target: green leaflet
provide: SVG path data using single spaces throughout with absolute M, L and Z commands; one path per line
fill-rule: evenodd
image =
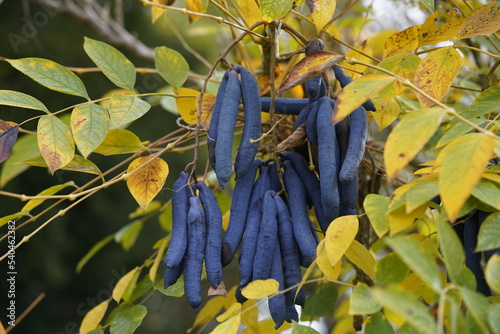
M 48 110 L 42 102 L 35 98 L 29 95 L 20 92 L 8 90 L 0 90 L 0 105 L 5 105 L 17 107 L 43 111 L 48 113 Z
M 109 113 L 111 120 L 116 127 L 120 127 L 120 126 L 135 120 L 144 115 L 152 106 L 148 103 L 135 96 L 129 95 L 124 95 L 116 94 L 112 96 L 112 97 L 108 106 Z
M 38 58 L 23 58 L 19 59 L 9 59 L 7 60 L 12 66 L 38 83 L 52 90 L 72 95 L 80 96 L 90 100 L 89 96 L 83 83 L 76 75 L 65 67 L 55 62 L 46 59 Z
M 115 48 L 103 42 L 98 41 L 85 37 L 84 49 L 87 54 L 92 60 L 102 71 L 105 76 L 118 87 L 125 89 L 133 90 L 135 85 L 136 77 L 135 66 L 119 51 Z
M 73 112 L 71 114 L 71 126 L 75 142 L 83 156 L 86 157 L 95 149 L 100 145 L 107 135 L 109 128 L 110 118 L 107 110 L 95 103 L 88 104 L 81 104 L 74 108 Z
M 159 47 L 155 49 L 155 66 L 158 72 L 162 77 L 167 82 L 174 87 L 178 89 L 183 85 L 187 78 L 190 70 L 189 65 L 182 55 L 178 52 L 172 49 L 165 47 Z

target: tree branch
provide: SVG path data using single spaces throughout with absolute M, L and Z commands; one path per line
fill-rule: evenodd
M 109 10 L 90 0 L 30 0 L 39 5 L 47 7 L 61 14 L 66 15 L 89 26 L 103 37 L 109 43 L 116 47 L 125 49 L 142 59 L 153 62 L 154 60 L 154 50 L 144 44 L 128 31 L 124 27 L 121 23 L 112 18 L 109 14 Z

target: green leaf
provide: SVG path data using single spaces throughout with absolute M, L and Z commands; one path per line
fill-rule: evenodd
M 381 309 L 381 305 L 376 302 L 371 295 L 371 289 L 366 284 L 362 283 L 358 283 L 354 288 L 350 297 L 349 306 L 349 314 L 358 315 L 365 315 L 375 313 Z
M 382 286 L 386 285 L 395 284 L 403 282 L 408 275 L 410 270 L 406 265 L 399 257 L 395 252 L 391 252 L 380 259 L 377 263 L 375 269 L 375 279 L 378 285 Z
M 139 305 L 123 304 L 113 310 L 109 317 L 111 319 L 110 324 L 110 334 L 130 334 L 134 333 L 137 328 L 141 325 L 143 319 L 147 313 L 147 308 L 143 305 Z
M 417 274 L 435 291 L 439 293 L 442 289 L 442 283 L 437 264 L 434 259 L 430 251 L 425 248 L 413 237 L 408 235 L 403 236 L 393 236 L 395 237 L 385 239 L 386 244 L 390 246 L 406 264 L 409 268 Z
M 391 132 L 388 137 L 384 151 L 384 160 L 389 180 L 393 180 L 403 168 L 407 166 L 410 161 L 416 156 L 437 130 L 445 114 L 442 108 L 428 108 L 414 111 L 406 115 L 396 126 Z
M 135 96 L 127 95 L 116 94 L 112 96 L 112 97 L 108 106 L 109 113 L 112 123 L 117 127 L 130 122 L 144 115 L 152 106 L 148 103 Z
M 282 18 L 292 9 L 294 1 L 292 0 L 260 0 L 259 3 L 260 3 L 261 19 L 267 23 L 269 23 L 275 20 L 278 20 Z
M 469 197 L 472 191 L 481 178 L 487 163 L 493 154 L 494 144 L 493 136 L 481 133 L 474 133 L 461 136 L 443 149 L 437 157 L 436 164 L 441 166 L 439 172 L 439 187 L 442 203 L 451 222 L 455 221 L 461 208 Z
M 75 74 L 63 66 L 55 62 L 46 59 L 36 58 L 24 58 L 20 59 L 7 59 L 8 62 L 15 68 L 40 84 L 52 90 L 72 95 L 80 96 L 90 100 L 89 96 L 83 83 Z
M 170 286 L 166 289 L 164 288 L 163 283 L 164 285 L 163 280 L 156 280 L 154 284 L 154 289 L 167 296 L 176 297 L 182 297 L 184 294 L 184 282 L 183 277 L 185 276 L 181 276 L 177 281 L 176 283 Z
M 365 200 L 363 206 L 367 214 L 371 224 L 375 232 L 379 238 L 383 237 L 389 230 L 389 219 L 387 213 L 390 201 L 391 200 L 387 197 L 376 194 L 370 194 L 365 197 Z
M 306 301 L 305 307 L 302 310 L 302 315 L 313 317 L 327 316 L 331 316 L 334 312 L 338 295 L 338 288 L 334 285 L 328 285 L 314 295 L 308 298 Z
M 499 334 L 500 332 L 500 305 L 498 304 L 497 304 L 489 308 L 488 320 L 490 325 L 490 328 L 492 328 L 495 334 Z
M 134 286 L 133 290 L 129 293 L 127 295 L 127 302 L 132 303 L 143 296 L 147 293 L 151 292 L 154 290 L 154 286 L 152 281 L 150 280 L 149 275 L 145 275 L 141 281 Z M 157 275 L 156 277 L 154 277 L 163 282 Z
M 294 321 L 292 321 L 292 330 L 291 334 L 320 334 L 319 332 L 312 328 L 308 326 L 302 325 Z
M 158 72 L 165 81 L 174 87 L 178 89 L 183 85 L 187 78 L 190 70 L 189 65 L 185 59 L 180 53 L 175 50 L 165 47 L 157 47 L 155 50 L 155 66 Z
M 406 193 L 406 210 L 408 214 L 413 211 L 429 201 L 439 194 L 438 184 L 437 181 L 432 181 L 428 182 L 419 182 L 414 184 Z
M 490 333 L 488 326 L 486 322 L 488 318 L 488 309 L 490 304 L 485 297 L 485 296 L 477 292 L 468 289 L 464 287 L 460 287 L 460 291 L 465 305 L 470 313 L 474 319 L 476 323 L 483 333 Z
M 106 156 L 111 155 L 133 153 L 137 152 L 146 148 L 141 142 L 139 138 L 135 134 L 128 130 L 124 129 L 110 129 L 102 144 L 93 151 Z
M 143 222 L 138 220 L 139 221 L 134 221 L 124 226 L 118 231 L 115 234 L 114 238 L 117 243 L 121 244 L 122 248 L 127 251 L 134 245 L 143 227 Z
M 364 334 L 391 334 L 395 333 L 394 329 L 390 323 L 382 312 L 377 312 L 370 317 L 365 326 Z
M 95 244 L 82 258 L 78 263 L 76 267 L 76 273 L 80 273 L 82 269 L 89 260 L 106 245 L 114 239 L 114 234 L 111 234 L 106 237 Z
M 420 0 L 420 1 L 429 11 L 432 15 L 434 12 L 434 5 L 435 1 L 433 0 Z
M 36 135 L 29 134 L 25 134 L 18 139 L 14 145 L 10 156 L 7 160 L 2 163 L 0 177 L 0 188 L 3 188 L 8 182 L 16 177 L 29 168 L 29 166 L 20 164 L 17 163 L 27 159 L 35 156 L 40 155 L 38 147 Z
M 465 252 L 461 242 L 458 236 L 449 223 L 440 214 L 436 218 L 436 227 L 438 232 L 439 242 L 439 248 L 448 273 L 452 282 L 457 283 L 457 279 L 460 275 L 465 265 Z
M 52 174 L 57 170 L 66 165 L 74 158 L 75 145 L 72 134 L 68 126 L 65 124 L 58 118 L 52 115 L 44 115 L 39 119 L 37 131 L 38 139 L 38 144 L 41 154 L 46 162 Z
M 73 112 L 71 114 L 71 127 L 76 144 L 83 156 L 86 157 L 102 143 L 109 129 L 109 124 L 110 118 L 107 110 L 95 103 L 91 103 L 89 104 L 81 104 L 74 108 Z
M 36 110 L 45 111 L 43 112 L 48 112 L 48 110 L 44 104 L 37 99 L 29 95 L 20 92 L 8 90 L 0 90 L 0 105 L 5 105 Z
M 115 48 L 103 42 L 98 41 L 85 37 L 84 45 L 84 49 L 87 54 L 92 60 L 102 71 L 105 76 L 118 87 L 125 89 L 133 90 L 136 79 L 136 74 L 134 65 L 119 51 Z
M 37 196 L 48 196 L 53 195 L 62 190 L 68 187 L 72 187 L 76 188 L 77 187 L 74 181 L 70 181 L 63 184 L 53 186 L 49 188 L 44 190 L 36 195 Z M 24 211 L 28 211 L 28 212 L 32 210 L 44 202 L 47 199 L 34 199 L 30 200 L 25 204 L 21 210 Z
M 74 155 L 73 159 L 70 162 L 60 169 L 63 170 L 73 171 L 87 173 L 101 176 L 103 174 L 96 165 L 92 162 L 78 155 Z M 47 168 L 49 166 L 45 161 L 42 156 L 38 156 L 21 162 L 19 163 L 39 167 L 43 167 Z
M 474 105 L 483 102 L 500 102 L 500 86 L 496 85 L 489 88 L 481 92 L 476 98 L 473 102 L 472 105 Z
M 500 211 L 500 190 L 494 182 L 489 181 L 485 180 L 481 180 L 472 191 L 472 195 L 479 200 L 484 203 L 494 208 L 495 209 Z
M 499 292 L 500 294 L 500 255 L 496 254 L 494 254 L 489 260 L 486 266 L 485 271 L 485 276 L 488 283 L 488 284 L 492 290 L 498 294 Z
M 477 246 L 475 251 L 477 252 L 499 248 L 500 248 L 500 212 L 494 212 L 487 217 L 481 225 L 479 230 L 478 237 L 478 241 Z
M 424 334 L 433 334 L 437 333 L 437 325 L 433 317 L 422 303 L 413 294 L 402 288 L 396 286 L 386 289 L 374 288 L 372 292 L 375 300 L 383 306 L 407 321 L 421 333 Z
M 473 129 L 469 124 L 461 122 L 455 124 L 449 129 L 445 132 L 436 145 L 436 149 L 448 144 L 457 138 L 463 135 L 472 131 Z M 469 121 L 479 126 L 486 122 L 486 119 L 478 119 L 474 118 Z

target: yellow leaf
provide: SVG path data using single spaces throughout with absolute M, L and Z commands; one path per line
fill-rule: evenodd
M 128 130 L 124 129 L 110 129 L 102 143 L 93 151 L 106 156 L 111 155 L 133 153 L 137 152 L 146 148 L 141 142 L 141 140 L 132 132 Z
M 258 280 L 251 282 L 245 287 L 241 291 L 242 295 L 248 299 L 258 299 L 266 297 L 274 293 L 278 292 L 279 284 L 276 280 L 272 279 L 265 280 Z
M 168 239 L 166 238 L 165 238 L 162 243 L 160 248 L 157 253 L 155 260 L 149 271 L 149 277 L 152 283 L 155 283 L 157 271 L 158 271 L 159 265 L 161 261 L 165 255 L 165 250 L 168 243 Z
M 444 47 L 429 53 L 425 59 L 420 62 L 415 75 L 415 85 L 435 99 L 439 101 L 446 95 L 463 62 L 461 55 L 451 46 L 447 47 Z M 435 103 L 421 94 L 417 94 L 418 99 L 423 107 L 429 107 Z
M 158 6 L 152 5 L 151 4 L 152 18 L 152 23 L 155 23 L 156 21 L 166 9 Z M 171 5 L 173 4 L 175 0 L 152 0 L 152 2 L 157 4 L 164 5 Z
M 127 182 L 127 187 L 142 209 L 145 210 L 149 204 L 161 190 L 165 182 L 169 172 L 169 167 L 167 163 L 160 158 L 151 159 L 150 157 L 140 157 L 131 162 L 126 173 L 130 173 L 141 165 L 149 161 L 150 162 L 145 165 L 128 177 Z
M 463 16 L 459 16 L 456 10 L 448 11 L 448 17 L 442 25 L 438 28 L 436 24 L 437 19 L 432 15 L 429 16 L 425 23 L 421 26 L 419 38 L 419 46 L 423 46 L 433 44 L 435 44 L 452 39 L 458 34 L 458 31 L 463 22 L 464 18 Z
M 247 329 L 249 329 L 254 332 L 257 331 L 258 326 L 258 322 L 259 312 L 258 307 L 256 307 L 256 301 L 254 300 L 249 300 L 242 305 L 242 309 L 241 320 Z
M 37 130 L 38 145 L 40 152 L 48 166 L 52 174 L 57 170 L 66 165 L 74 158 L 75 145 L 72 134 L 68 126 L 55 116 L 49 115 L 44 115 L 39 120 Z
M 493 153 L 494 145 L 494 140 L 492 136 L 480 133 L 473 133 L 459 137 L 444 148 L 438 156 L 436 164 L 440 165 L 439 176 L 439 189 L 443 205 L 450 221 L 454 222 L 461 208 L 469 197 L 472 191 L 481 178 L 484 172 L 488 162 Z
M 255 0 L 236 0 L 237 4 L 240 9 L 241 15 L 244 19 L 247 26 L 248 27 L 259 21 L 260 21 L 261 17 L 260 16 L 260 9 Z
M 389 222 L 387 214 L 388 209 L 390 200 L 388 197 L 383 196 L 376 194 L 368 194 L 365 198 L 363 206 L 373 228 L 378 237 L 381 238 L 389 231 Z
M 311 13 L 312 19 L 315 25 L 318 32 L 322 30 L 325 25 L 329 22 L 333 15 L 335 11 L 336 5 L 336 0 L 313 0 L 308 2 Z
M 384 48 L 384 59 L 392 55 L 414 51 L 418 48 L 418 39 L 420 26 L 412 26 L 400 32 L 396 33 L 389 37 L 385 43 Z
M 345 254 L 348 260 L 359 268 L 373 280 L 375 280 L 375 275 L 374 271 L 376 262 L 374 257 L 369 250 L 356 240 L 353 241 L 350 246 L 347 250 Z
M 358 64 L 349 64 L 346 60 L 342 60 L 339 64 L 347 69 L 351 69 L 353 71 L 346 71 L 347 75 L 354 79 L 359 77 L 361 75 L 358 73 L 362 73 L 368 68 L 364 65 Z M 372 59 L 351 49 L 345 54 L 345 58 L 353 58 L 360 61 L 367 63 L 372 63 L 373 61 Z M 372 55 L 372 48 L 366 43 L 356 46 L 356 49 L 368 55 Z
M 348 85 L 346 85 L 337 97 L 337 103 L 335 104 L 333 116 L 333 122 L 337 123 L 341 121 L 346 117 L 354 110 L 361 105 L 367 100 L 374 96 L 382 89 L 396 80 L 395 78 L 387 75 L 377 74 L 369 74 L 357 79 L 356 79 Z
M 240 314 L 239 314 L 235 316 L 234 316 L 226 321 L 218 325 L 210 334 L 237 334 L 240 326 L 241 318 Z
M 414 111 L 406 115 L 397 125 L 392 131 L 388 137 L 384 151 L 384 160 L 389 181 L 390 183 L 398 174 L 418 153 L 427 142 L 433 135 L 439 126 L 445 114 L 442 108 L 431 108 Z
M 93 308 L 86 314 L 81 323 L 79 333 L 85 334 L 93 330 L 97 329 L 107 310 L 109 302 L 109 300 L 105 300 L 107 301 L 102 302 Z
M 339 262 L 334 266 L 332 266 L 325 248 L 325 240 L 321 240 L 317 247 L 317 255 L 316 262 L 318 266 L 323 273 L 327 278 L 335 280 L 339 277 L 341 266 L 341 262 Z
M 419 57 L 411 53 L 402 53 L 400 54 L 394 55 L 387 58 L 380 62 L 378 66 L 388 70 L 397 75 L 408 80 L 413 81 L 416 71 L 421 60 Z M 397 80 L 380 91 L 379 95 L 382 100 L 387 101 L 395 97 L 405 90 L 406 86 L 402 83 Z
M 201 13 L 205 13 L 207 8 L 208 2 L 207 0 L 185 0 L 186 8 L 188 10 L 195 12 Z M 192 23 L 199 19 L 200 17 L 201 16 L 189 14 L 189 21 Z
M 195 320 L 190 330 L 192 330 L 198 326 L 204 324 L 208 323 L 210 321 L 220 312 L 224 305 L 225 301 L 225 297 L 221 296 L 217 296 L 208 300 L 206 303 L 196 316 Z
M 196 90 L 185 88 L 179 88 L 178 93 L 179 97 L 176 98 L 176 102 L 179 113 L 183 119 L 187 124 L 197 124 L 197 101 L 200 93 Z M 206 128 L 210 125 L 211 111 L 215 103 L 215 96 L 206 92 L 203 96 L 202 106 L 201 123 L 202 127 Z
M 118 280 L 118 281 L 113 290 L 112 294 L 112 298 L 118 303 L 120 302 L 125 291 L 131 282 L 135 275 L 139 270 L 139 269 L 140 268 L 136 267 L 130 271 Z
M 354 215 L 346 215 L 348 216 L 343 216 L 336 219 L 330 224 L 326 232 L 325 239 L 325 245 L 329 260 L 332 266 L 335 266 L 345 253 L 350 246 L 358 231 L 359 225 L 358 218 Z
M 405 206 L 400 207 L 389 213 L 390 236 L 397 234 L 411 226 L 415 220 L 424 217 L 425 213 L 427 209 L 427 205 L 423 205 L 418 208 L 410 212 L 407 211 Z
M 234 303 L 222 314 L 215 319 L 219 322 L 223 322 L 230 318 L 235 316 L 239 314 L 241 311 L 241 306 L 243 306 L 239 303 L 238 302 Z
M 457 37 L 460 39 L 469 38 L 490 34 L 494 33 L 500 29 L 500 11 L 497 4 L 497 1 L 491 1 L 490 3 L 480 8 L 475 10 L 467 15 L 464 20 L 461 26 Z
M 381 103 L 380 99 L 371 99 L 374 103 L 376 108 L 376 112 L 370 111 L 371 115 L 377 124 L 380 132 L 388 126 L 392 124 L 398 117 L 400 113 L 400 106 L 396 101 L 392 100 L 382 104 Z
M 325 71 L 338 61 L 340 60 L 341 55 L 328 51 L 319 51 L 303 58 L 303 59 L 292 67 L 287 78 L 280 87 L 277 92 L 280 93 L 291 88 L 303 83 Z

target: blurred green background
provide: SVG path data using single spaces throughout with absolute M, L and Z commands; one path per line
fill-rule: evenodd
M 16 310 L 18 318 L 25 308 L 43 292 L 45 297 L 11 333 L 78 333 L 79 324 L 87 311 L 110 296 L 117 279 L 149 257 L 155 242 L 166 234 L 155 217 L 146 223 L 134 246 L 126 252 L 113 240 L 77 274 L 75 268 L 78 262 L 94 244 L 132 221 L 129 216 L 138 206 L 122 182 L 96 194 L 50 224 L 16 251 Z M 66 66 L 83 67 L 95 67 L 83 50 L 84 36 L 107 42 L 93 29 L 72 18 L 40 6 L 33 1 L 6 0 L 0 3 L 0 57 L 11 58 L 37 57 L 49 59 Z M 171 20 L 181 33 L 188 29 L 188 17 L 170 11 L 153 25 L 149 8 L 134 0 L 116 1 L 122 3 L 125 28 L 149 47 L 166 46 L 182 53 L 190 65 L 192 72 L 207 74 L 209 69 L 184 49 L 176 36 L 170 32 L 165 20 Z M 137 333 L 181 333 L 191 326 L 195 315 L 183 298 L 166 297 L 157 292 L 146 301 L 148 313 Z M 13 68 L 6 61 L 0 61 L 0 89 L 20 91 L 38 98 L 52 111 L 82 102 L 81 98 L 58 93 L 41 86 Z M 89 175 L 59 170 L 52 177 L 46 168 L 32 167 L 9 183 L 1 190 L 22 194 L 34 195 L 50 186 L 74 180 L 77 185 L 82 185 L 94 177 Z M 185 36 L 187 43 L 212 63 L 221 51 L 218 45 L 231 37 L 227 29 L 208 20 L 199 20 L 189 27 L 196 33 Z M 175 129 L 176 116 L 162 108 L 157 101 L 152 101 L 154 108 L 128 128 L 145 141 L 153 141 Z M 192 151 L 183 154 L 172 153 L 162 156 L 170 164 L 170 174 L 165 188 L 156 199 L 165 203 L 172 193 L 168 190 L 180 171 L 192 158 Z M 92 99 L 96 99 L 116 87 L 101 73 L 80 74 Z M 141 93 L 158 91 L 166 84 L 157 74 L 137 75 L 137 88 Z M 37 111 L 0 106 L 0 119 L 17 122 L 39 115 Z M 19 211 L 25 203 L 3 195 L 0 199 L 0 217 Z M 89 158 L 103 171 L 121 161 L 125 156 L 102 156 L 92 153 Z M 137 67 L 154 68 L 154 63 L 137 57 L 134 52 L 118 47 Z M 31 224 L 17 231 L 17 241 L 43 223 L 51 214 Z M 7 281 L 2 277 L 0 304 L 2 310 L 6 308 Z M 0 278 L 7 273 L 7 264 L 4 260 L 0 265 Z M 36 120 L 22 126 L 28 130 L 36 130 Z M 0 244 L 1 255 L 8 250 L 4 239 Z M 101 5 L 114 7 L 115 1 L 99 1 Z M 199 82 L 188 81 L 185 86 L 199 88 Z M 4 312 L 0 312 L 1 322 L 7 327 L 7 321 Z M 0 230 L 3 236 L 7 229 L 4 225 Z M 161 264 L 159 274 L 163 274 L 164 268 Z M 110 309 L 117 304 L 113 300 Z M 214 28 L 220 33 L 214 35 Z

